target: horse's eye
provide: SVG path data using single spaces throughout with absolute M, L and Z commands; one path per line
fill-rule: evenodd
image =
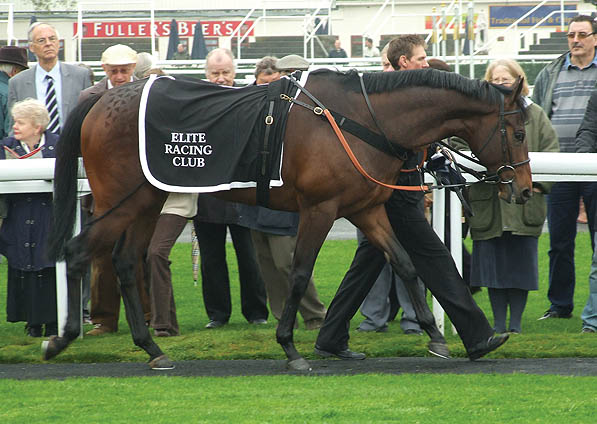
M 514 137 L 517 142 L 522 143 L 524 140 L 525 136 L 525 132 L 523 131 L 515 131 L 514 133 Z

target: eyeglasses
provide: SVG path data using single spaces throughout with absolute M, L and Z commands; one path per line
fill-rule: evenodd
M 490 82 L 495 84 L 502 85 L 508 85 L 513 84 L 515 80 L 511 78 L 494 78 L 496 79 L 491 79 Z
M 576 33 L 574 32 L 570 32 L 572 33 L 567 33 L 567 38 L 571 40 L 577 38 L 580 40 L 586 39 L 589 36 L 594 34 L 594 32 L 589 33 L 581 32 Z
M 51 43 L 55 43 L 59 40 L 58 39 L 56 36 L 52 36 L 48 38 L 41 38 L 34 40 L 34 43 L 38 45 L 43 45 L 47 43 L 48 41 Z

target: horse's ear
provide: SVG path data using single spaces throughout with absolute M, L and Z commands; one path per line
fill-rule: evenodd
M 519 76 L 516 81 L 514 85 L 512 94 L 511 95 L 511 99 L 513 102 L 520 97 L 523 86 L 524 78 L 525 77 Z

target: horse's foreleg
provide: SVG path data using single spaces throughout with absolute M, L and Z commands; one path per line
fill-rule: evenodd
M 67 267 L 67 308 L 68 306 L 67 318 L 62 336 L 52 336 L 49 340 L 42 343 L 43 359 L 48 360 L 54 357 L 67 348 L 69 344 L 79 336 L 81 329 L 80 317 L 81 309 L 81 279 L 84 275 L 90 262 L 90 255 L 87 246 L 88 231 L 84 231 L 76 237 L 70 240 L 65 247 L 65 259 Z
M 421 328 L 428 334 L 431 339 L 428 346 L 430 353 L 445 358 L 449 358 L 449 351 L 444 337 L 437 326 L 424 296 L 419 289 L 416 270 L 410 258 L 395 236 L 390 224 L 384 206 L 380 205 L 366 213 L 351 218 L 352 222 L 360 228 L 371 243 L 381 249 L 387 254 L 394 271 L 403 280 Z
M 290 278 L 291 288 L 289 297 L 286 301 L 276 332 L 277 340 L 287 355 L 289 368 L 300 371 L 307 371 L 311 369 L 307 361 L 299 354 L 294 345 L 293 338 L 293 330 L 299 305 L 310 280 L 318 253 L 335 219 L 335 212 L 332 207 L 326 208 L 321 205 L 315 207 L 301 210 L 297 240 Z
M 147 231 L 149 227 L 153 231 L 155 220 L 152 225 L 143 220 L 139 220 L 125 232 L 115 246 L 112 257 L 115 270 L 119 278 L 122 298 L 124 303 L 127 321 L 129 325 L 134 344 L 146 351 L 150 357 L 149 365 L 152 369 L 161 370 L 174 368 L 173 364 L 153 340 L 146 324 L 136 279 L 144 278 L 143 256 L 148 244 L 152 231 Z

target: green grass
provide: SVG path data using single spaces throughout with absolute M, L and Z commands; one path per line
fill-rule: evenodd
M 193 378 L 167 377 L 167 373 L 156 373 L 153 377 L 115 379 L 97 378 L 33 381 L 0 380 L 0 423 L 118 423 L 141 422 L 164 423 L 210 422 L 233 423 L 362 423 L 382 422 L 459 424 L 464 423 L 586 423 L 594 421 L 596 377 L 577 377 L 518 375 L 367 375 L 318 377 L 280 376 L 219 378 L 211 377 Z M 236 266 L 231 269 L 234 303 L 231 324 L 216 331 L 202 329 L 207 321 L 201 297 L 200 286 L 193 286 L 189 244 L 177 244 L 172 255 L 175 292 L 182 337 L 159 339 L 160 346 L 175 360 L 196 359 L 285 358 L 275 340 L 275 323 L 257 327 L 248 325 L 240 313 Z M 590 263 L 589 237 L 584 233 L 577 239 L 577 273 L 576 307 L 573 319 L 536 321 L 547 307 L 547 236 L 540 238 L 540 291 L 531 293 L 523 321 L 523 334 L 514 337 L 490 357 L 594 357 L 597 352 L 595 336 L 580 334 L 580 313 L 588 292 L 587 279 Z M 134 346 L 122 313 L 119 333 L 97 338 L 87 337 L 76 342 L 54 362 L 147 361 L 147 354 Z M 387 333 L 363 334 L 353 331 L 363 317 L 357 315 L 352 321 L 351 347 L 367 352 L 369 356 L 426 356 L 426 337 L 404 336 L 397 323 L 392 323 Z M 324 244 L 315 269 L 316 284 L 322 301 L 329 303 L 352 258 L 356 245 L 355 241 L 329 241 Z M 3 363 L 40 362 L 39 341 L 24 337 L 23 324 L 0 323 L 0 373 Z M 302 325 L 295 335 L 299 350 L 310 359 L 316 333 L 303 330 Z M 0 265 L 0 308 L 5 309 L 6 285 L 6 263 Z M 447 338 L 454 356 L 464 356 L 464 350 L 457 336 L 448 333 Z M 492 320 L 486 292 L 474 297 Z
M 56 381 L 2 381 L 0 392 L 3 401 L 0 407 L 0 421 L 4 423 L 128 423 L 137 422 L 168 423 L 197 423 L 210 422 L 233 423 L 358 423 L 387 422 L 439 424 L 482 423 L 589 423 L 594 415 L 596 378 L 516 375 L 360 375 L 313 378 L 296 376 L 210 378 L 170 378 L 166 377 L 109 379 L 97 378 Z
M 190 259 L 190 244 L 181 243 L 176 245 L 171 256 L 177 313 L 182 333 L 180 337 L 158 339 L 160 346 L 174 360 L 211 359 L 284 359 L 283 352 L 275 340 L 275 320 L 271 317 L 266 326 L 249 326 L 240 312 L 238 276 L 232 248 L 228 246 L 231 269 L 233 309 L 230 325 L 214 331 L 203 329 L 208 320 L 203 305 L 200 284 L 194 287 Z M 523 334 L 514 336 L 491 356 L 512 358 L 541 357 L 593 357 L 597 355 L 597 343 L 594 335 L 580 334 L 581 324 L 579 316 L 587 297 L 590 250 L 588 233 L 580 233 L 577 240 L 577 284 L 573 319 L 537 321 L 548 306 L 547 296 L 548 235 L 541 236 L 539 249 L 540 291 L 530 293 L 527 307 L 523 319 Z M 145 352 L 133 345 L 129 330 L 122 311 L 118 333 L 97 337 L 86 337 L 82 340 L 77 340 L 53 361 L 62 363 L 81 362 L 131 361 L 142 362 L 148 360 Z M 405 336 L 396 322 L 392 322 L 387 333 L 360 333 L 354 330 L 363 317 L 358 313 L 352 321 L 350 345 L 353 349 L 366 352 L 370 357 L 405 356 L 426 356 L 427 337 Z M 323 247 L 315 268 L 315 282 L 322 300 L 327 306 L 350 263 L 356 247 L 356 240 L 342 241 L 327 241 Z M 32 339 L 25 336 L 23 323 L 7 323 L 4 318 L 0 324 L 0 363 L 40 363 L 40 339 Z M 295 340 L 299 351 L 310 359 L 317 332 L 304 330 L 301 319 L 301 328 L 295 332 Z M 453 335 L 446 324 L 448 344 L 454 357 L 465 357 L 465 352 L 458 336 Z M 6 261 L 0 267 L 0 310 L 5 311 L 6 291 Z M 486 290 L 474 296 L 492 323 L 492 316 Z

